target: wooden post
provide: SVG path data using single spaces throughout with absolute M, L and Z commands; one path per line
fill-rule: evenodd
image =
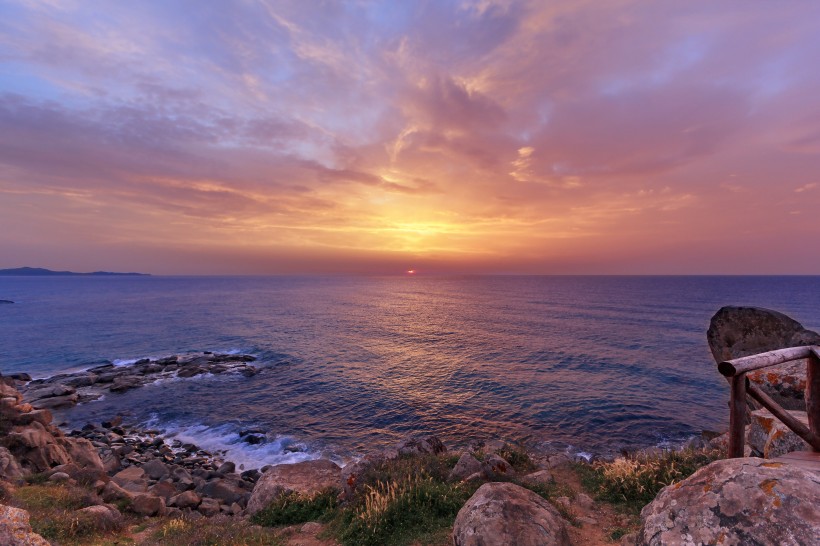
M 734 458 L 743 457 L 745 444 L 746 408 L 746 373 L 741 373 L 731 378 L 730 404 L 730 420 L 729 439 L 728 458 Z
M 815 437 L 820 437 L 820 347 L 814 345 L 807 369 L 806 403 L 809 428 Z M 817 445 L 813 445 L 813 452 L 820 452 Z

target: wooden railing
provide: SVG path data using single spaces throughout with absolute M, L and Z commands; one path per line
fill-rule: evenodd
M 776 350 L 722 362 L 718 366 L 718 371 L 729 380 L 731 386 L 730 397 L 730 424 L 728 457 L 743 457 L 744 451 L 747 404 L 746 399 L 747 395 L 759 403 L 811 446 L 814 452 L 820 452 L 820 346 L 803 346 Z M 806 404 L 809 426 L 807 427 L 785 410 L 763 391 L 747 379 L 746 373 L 752 371 L 793 361 L 804 361 L 807 367 Z

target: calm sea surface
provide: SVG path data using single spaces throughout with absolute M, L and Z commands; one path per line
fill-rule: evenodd
M 1 372 L 26 371 L 37 377 L 92 366 L 106 359 L 125 366 L 136 358 L 204 351 L 252 353 L 265 370 L 255 377 L 217 376 L 170 380 L 79 406 L 62 418 L 76 425 L 126 412 L 135 420 L 214 449 L 226 449 L 233 460 L 254 466 L 326 455 L 344 458 L 389 445 L 415 432 L 434 432 L 451 444 L 465 444 L 473 438 L 497 438 L 539 445 L 570 445 L 578 451 L 601 452 L 681 441 L 702 430 L 726 427 L 728 390 L 709 353 L 705 336 L 711 315 L 722 305 L 757 305 L 784 311 L 811 329 L 820 329 L 820 277 L 172 277 L 50 278 L 0 277 L 0 299 L 15 300 L 14 305 L 0 305 L 0 368 Z M 269 443 L 253 447 L 239 441 L 238 431 L 250 428 L 267 431 Z

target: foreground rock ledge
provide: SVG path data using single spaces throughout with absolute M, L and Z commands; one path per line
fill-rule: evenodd
M 755 458 L 739 458 L 717 461 L 701 469 L 687 479 L 663 489 L 654 500 L 641 511 L 642 527 L 638 534 L 638 544 L 657 546 L 708 544 L 744 545 L 749 544 L 786 545 L 816 545 L 820 534 L 820 475 L 791 465 Z
M 458 513 L 453 530 L 453 542 L 455 546 L 561 546 L 570 544 L 565 522 L 554 507 L 543 498 L 528 490 L 515 484 L 503 482 L 491 482 L 481 486 Z

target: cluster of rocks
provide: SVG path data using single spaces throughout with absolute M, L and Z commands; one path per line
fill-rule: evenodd
M 218 456 L 200 449 L 194 445 L 173 441 L 169 444 L 153 431 L 143 431 L 123 427 L 119 417 L 98 426 L 89 424 L 81 430 L 67 434 L 52 424 L 52 415 L 49 409 L 37 409 L 23 400 L 12 379 L 0 376 L 0 457 L 0 479 L 12 483 L 20 482 L 32 474 L 40 474 L 49 481 L 82 483 L 91 486 L 98 496 L 93 499 L 107 510 L 117 511 L 116 506 L 125 507 L 138 515 L 149 516 L 162 515 L 196 517 L 224 514 L 237 515 L 244 511 L 261 471 L 254 469 L 239 473 L 232 462 L 223 462 Z
M 146 358 L 129 365 L 118 366 L 108 362 L 80 372 L 60 374 L 48 378 L 31 380 L 29 374 L 14 374 L 10 377 L 26 383 L 19 387 L 26 402 L 30 403 L 36 408 L 56 409 L 69 408 L 77 404 L 97 399 L 107 393 L 121 393 L 161 380 L 175 378 L 188 378 L 205 374 L 220 374 L 237 373 L 249 377 L 258 373 L 259 369 L 247 363 L 257 360 L 253 356 L 242 354 L 218 354 L 205 352 L 180 356 L 176 355 L 154 360 Z

